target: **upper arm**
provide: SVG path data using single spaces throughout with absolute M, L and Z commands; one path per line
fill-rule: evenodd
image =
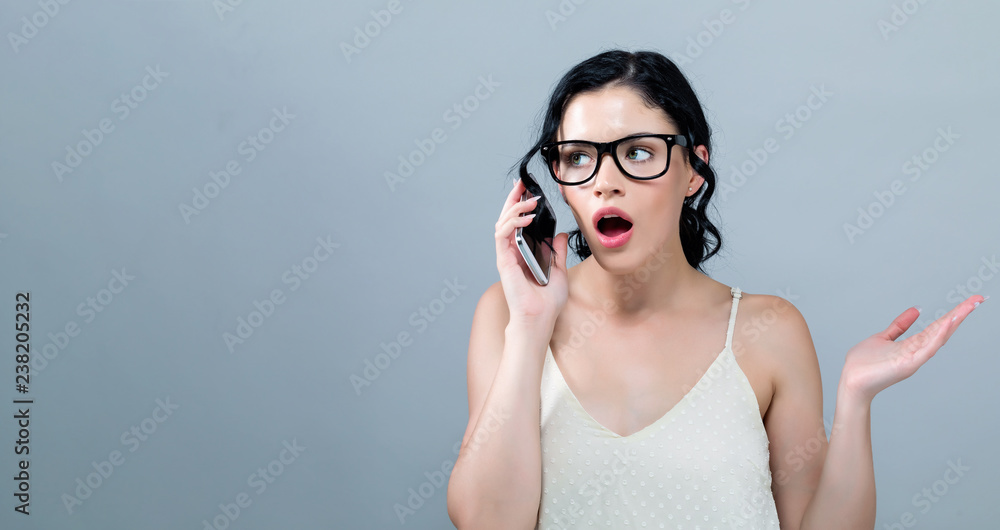
M 509 311 L 500 281 L 489 287 L 480 298 L 474 313 L 470 335 L 467 364 L 467 375 L 469 419 L 461 447 L 465 447 L 477 423 L 479 415 L 497 372 L 505 341 L 505 330 L 509 320 Z
M 780 297 L 764 295 L 766 300 L 762 306 L 772 309 L 778 318 L 761 333 L 760 350 L 770 361 L 774 392 L 764 420 L 769 442 L 772 489 L 782 529 L 798 529 L 803 515 L 817 488 L 825 459 L 828 443 L 823 417 L 823 399 L 819 364 L 811 336 L 804 318 L 794 305 Z M 761 315 L 766 323 L 766 315 Z

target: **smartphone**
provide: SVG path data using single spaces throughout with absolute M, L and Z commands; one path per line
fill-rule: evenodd
M 535 196 L 540 196 L 533 211 L 521 215 L 536 214 L 528 226 L 516 228 L 515 241 L 522 256 L 537 282 L 543 286 L 548 284 L 554 252 L 553 244 L 556 228 L 556 222 L 554 211 L 542 192 L 541 188 L 530 173 L 524 173 L 521 178 L 526 190 L 522 195 L 521 200 L 523 201 Z

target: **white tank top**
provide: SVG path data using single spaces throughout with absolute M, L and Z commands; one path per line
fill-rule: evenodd
M 591 528 L 609 529 L 663 528 L 678 529 L 780 529 L 771 488 L 768 442 L 754 390 L 736 360 L 731 344 L 741 289 L 735 287 L 725 346 L 698 383 L 663 417 L 634 434 L 623 437 L 605 428 L 587 413 L 569 389 L 548 347 L 541 380 L 542 493 L 536 530 Z

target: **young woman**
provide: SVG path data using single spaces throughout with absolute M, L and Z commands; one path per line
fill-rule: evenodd
M 849 350 L 838 386 L 835 419 L 827 441 L 818 361 L 805 320 L 793 305 L 780 297 L 746 293 L 705 276 L 700 265 L 719 250 L 722 238 L 705 213 L 717 182 L 710 164 L 710 132 L 701 105 L 685 77 L 669 59 L 655 52 L 608 51 L 578 64 L 563 77 L 552 94 L 538 142 L 519 163 L 522 177 L 535 154 L 540 153 L 580 229 L 554 238 L 555 258 L 548 286 L 538 286 L 513 242 L 514 229 L 530 224 L 534 201 L 519 201 L 525 185 L 517 180 L 502 209 L 494 231 L 500 279 L 481 296 L 473 319 L 468 356 L 469 423 L 450 480 L 447 499 L 450 518 L 459 529 L 650 528 L 858 529 L 875 527 L 875 490 L 870 431 L 870 404 L 876 393 L 911 375 L 940 348 L 983 297 L 975 294 L 919 334 L 895 343 L 919 316 L 917 308 L 908 308 L 885 329 Z M 582 262 L 567 271 L 566 254 L 570 241 Z

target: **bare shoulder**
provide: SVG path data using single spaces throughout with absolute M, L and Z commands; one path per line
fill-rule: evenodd
M 509 311 L 501 281 L 497 281 L 491 285 L 484 291 L 479 300 L 475 310 L 473 326 L 473 332 L 478 327 L 488 327 L 494 330 L 498 329 L 502 330 L 505 329 L 509 321 Z
M 488 287 L 481 296 L 475 309 L 470 336 L 469 355 L 470 365 L 475 357 L 489 359 L 497 356 L 502 352 L 506 326 L 509 321 L 509 311 L 501 282 L 497 281 Z
M 740 347 L 768 368 L 775 383 L 809 373 L 818 368 L 816 353 L 808 326 L 804 317 L 791 301 L 781 296 L 766 294 L 750 294 L 744 293 L 740 303 L 733 343 L 734 350 L 738 355 Z

